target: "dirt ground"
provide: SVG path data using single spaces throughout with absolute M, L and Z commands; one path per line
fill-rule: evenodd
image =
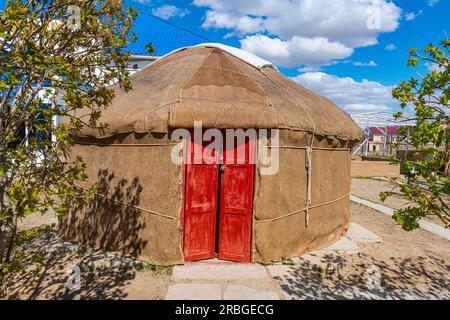
M 315 257 L 317 261 L 312 264 L 311 259 L 301 258 L 292 265 L 284 275 L 275 277 L 281 287 L 291 299 L 450 299 L 450 242 L 425 231 L 419 230 L 408 233 L 404 231 L 389 217 L 363 206 L 351 204 L 352 221 L 370 230 L 383 238 L 383 242 L 370 244 L 358 243 L 362 251 L 356 254 L 338 253 Z
M 361 198 L 385 205 L 386 206 L 396 209 L 402 208 L 407 206 L 411 204 L 405 199 L 401 195 L 396 188 L 395 190 L 388 180 L 378 179 L 356 178 L 352 178 L 351 193 Z M 388 198 L 385 202 L 381 202 L 379 196 L 380 192 L 392 192 L 395 194 L 393 196 Z
M 380 178 L 352 178 L 351 191 L 352 194 L 363 199 L 382 204 L 386 206 L 394 209 L 398 209 L 410 206 L 414 206 L 414 204 L 402 197 L 402 196 L 387 180 Z M 428 216 L 425 220 L 432 222 L 445 227 L 444 222 L 436 216 Z M 394 194 L 383 202 L 381 201 L 379 197 L 380 192 L 386 192 L 388 191 Z
M 408 233 L 401 229 L 392 218 L 369 208 L 351 203 L 351 221 L 360 225 L 382 237 L 383 243 L 358 243 L 361 253 L 351 254 L 339 252 L 316 257 L 315 261 L 303 258 L 295 258 L 285 274 L 274 278 L 283 292 L 290 298 L 297 299 L 450 299 L 450 242 L 444 239 L 422 230 L 418 230 Z M 29 259 L 37 250 L 43 250 L 45 263 L 33 283 L 29 274 L 9 279 L 9 299 L 164 299 L 171 281 L 172 267 L 157 267 L 128 258 L 100 251 L 95 251 L 62 239 L 53 232 L 39 236 L 24 248 Z M 379 203 L 379 192 L 393 189 L 386 180 L 352 178 L 352 194 Z M 49 216 L 29 217 L 21 223 L 21 230 L 56 222 Z M 408 203 L 399 196 L 394 196 L 383 204 L 395 208 L 400 208 Z M 78 283 L 68 281 L 69 277 L 76 279 L 76 266 L 79 266 L 79 287 L 69 285 Z M 381 283 L 368 290 L 368 281 L 373 278 Z
M 352 257 L 347 267 L 350 274 L 355 274 L 360 268 L 364 261 L 375 264 L 380 268 L 382 275 L 382 283 L 386 289 L 394 294 L 405 294 L 414 297 L 428 299 L 432 297 L 450 299 L 450 241 L 423 230 L 406 232 L 389 217 L 363 206 L 352 204 L 352 221 L 370 230 L 383 238 L 383 242 L 379 244 L 358 244 L 363 251 L 362 256 Z
M 43 250 L 45 262 L 35 280 L 31 281 L 33 273 L 29 273 L 25 276 L 9 279 L 9 299 L 100 299 L 161 299 L 165 296 L 171 276 L 172 267 L 156 267 L 128 258 L 100 251 L 94 251 L 64 240 L 52 232 L 41 236 L 32 241 L 24 250 L 30 258 L 35 252 Z M 79 268 L 79 278 L 75 267 Z
M 339 252 L 317 257 L 316 262 L 303 258 L 294 258 L 285 275 L 273 277 L 282 291 L 290 299 L 450 299 L 450 242 L 444 239 L 422 230 L 418 230 L 408 233 L 404 231 L 388 216 L 379 213 L 369 208 L 351 203 L 351 221 L 365 227 L 383 238 L 383 243 L 357 243 L 361 249 L 361 253 L 353 254 Z M 163 299 L 170 283 L 172 267 L 156 267 L 128 258 L 100 251 L 94 251 L 64 240 L 53 233 L 41 235 L 26 247 L 27 254 L 31 255 L 39 249 L 44 249 L 46 261 L 35 282 L 31 282 L 29 276 L 19 277 L 11 280 L 9 299 Z M 80 266 L 79 288 L 68 289 L 69 276 L 75 274 L 73 266 Z M 368 280 L 376 277 L 375 270 L 379 275 L 379 286 L 368 290 Z M 17 287 L 30 284 L 25 290 L 18 292 Z
M 352 160 L 351 165 L 351 173 L 352 177 L 395 177 L 400 175 L 400 167 L 397 165 L 392 165 L 387 161 L 370 161 Z

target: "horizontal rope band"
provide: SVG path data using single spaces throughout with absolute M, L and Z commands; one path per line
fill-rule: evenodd
M 111 198 L 101 194 L 97 193 L 94 195 L 111 201 L 122 205 L 136 209 L 142 211 L 156 215 L 162 217 L 173 220 L 179 220 L 175 217 L 167 215 L 151 210 L 136 206 L 117 200 Z M 76 184 L 75 185 L 75 186 L 83 190 L 88 191 L 90 191 L 89 190 L 80 186 Z
M 287 145 L 285 146 L 264 146 L 267 148 L 278 148 L 283 149 L 281 148 L 292 149 L 300 149 L 305 150 L 309 148 L 310 148 L 313 150 L 321 150 L 340 151 L 350 151 L 350 149 L 348 148 L 334 148 L 316 147 L 303 147 Z
M 112 144 L 104 143 L 100 143 L 82 142 L 76 141 L 75 144 L 87 145 L 102 146 L 114 146 L 118 147 L 137 146 L 173 146 L 179 144 L 177 143 L 163 143 L 157 144 L 159 143 L 151 144 L 116 144 L 110 143 Z
M 305 207 L 301 209 L 275 218 L 267 219 L 256 220 L 257 223 L 262 223 L 275 221 L 294 215 L 305 211 L 308 209 L 312 209 L 320 207 L 334 203 L 342 200 L 349 197 L 350 195 L 350 193 L 348 193 L 348 194 L 344 196 L 337 199 L 333 200 L 323 203 L 317 205 L 309 206 L 310 207 L 305 206 Z

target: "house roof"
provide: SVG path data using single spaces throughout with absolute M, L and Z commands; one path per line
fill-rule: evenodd
M 385 127 L 369 127 L 369 130 L 371 134 L 376 135 L 387 135 L 385 134 L 392 135 L 397 135 L 399 130 L 400 126 L 387 126 Z

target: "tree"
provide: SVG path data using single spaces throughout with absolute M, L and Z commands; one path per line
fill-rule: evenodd
M 155 49 L 152 42 L 149 42 L 145 47 L 145 48 L 148 54 L 149 53 L 150 55 L 154 55 L 155 53 Z
M 100 126 L 99 119 L 101 110 L 110 103 L 114 95 L 110 85 L 116 81 L 126 92 L 132 88 L 127 69 L 129 53 L 124 50 L 131 38 L 136 39 L 135 35 L 130 34 L 136 11 L 123 6 L 122 1 L 114 0 L 99 1 L 89 0 L 8 0 L 4 11 L 0 11 L 0 211 L 0 227 L 8 230 L 7 239 L 3 238 L 3 253 L 0 257 L 0 295 L 2 284 L 8 274 L 23 269 L 23 253 L 18 245 L 32 236 L 32 232 L 19 232 L 17 226 L 20 219 L 32 214 L 42 214 L 52 211 L 61 221 L 71 207 L 90 198 L 96 189 L 85 191 L 77 188 L 75 182 L 85 180 L 84 164 L 81 158 L 70 161 L 68 155 L 72 142 L 72 134 L 83 125 Z M 64 118 L 70 119 L 64 123 L 56 123 L 55 118 Z M 78 116 L 76 111 L 82 108 L 84 116 Z M 35 256 L 31 259 L 38 262 L 41 257 Z
M 412 230 L 419 227 L 418 221 L 422 218 L 429 216 L 438 216 L 448 228 L 450 224 L 450 204 L 448 195 L 450 191 L 450 182 L 448 172 L 450 157 L 449 147 L 450 135 L 450 58 L 450 39 L 446 38 L 437 47 L 430 43 L 421 53 L 416 48 L 409 50 L 408 66 L 418 67 L 421 61 L 428 68 L 429 72 L 425 77 L 418 73 L 418 77 L 403 82 L 397 87 L 393 89 L 393 97 L 399 101 L 402 109 L 410 108 L 414 110 L 414 116 L 407 119 L 416 123 L 412 128 L 403 127 L 402 132 L 405 136 L 409 129 L 409 142 L 415 149 L 403 164 L 407 170 L 414 170 L 417 174 L 406 181 L 395 179 L 391 180 L 412 204 L 404 209 L 395 210 L 393 218 L 406 230 Z M 393 115 L 398 120 L 408 118 L 404 112 L 398 112 Z M 380 196 L 383 201 L 391 194 L 381 192 Z M 400 163 L 398 159 L 393 163 Z M 418 158 L 422 160 L 413 160 Z

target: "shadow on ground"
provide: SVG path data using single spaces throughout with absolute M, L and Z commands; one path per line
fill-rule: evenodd
M 24 276 L 11 279 L 10 291 L 8 295 L 8 299 L 124 299 L 127 295 L 125 287 L 136 275 L 140 265 L 134 260 L 106 253 L 83 248 L 61 239 L 56 234 L 50 233 L 33 240 L 26 248 L 27 255 L 30 257 L 38 251 L 44 254 L 45 262 L 40 268 L 39 274 L 34 278 L 33 272 L 27 272 Z
M 44 257 L 39 274 L 35 275 L 30 271 L 21 277 L 11 279 L 9 299 L 35 299 L 123 299 L 127 295 L 124 288 L 136 275 L 136 261 L 131 259 L 139 256 L 147 242 L 140 238 L 139 233 L 145 226 L 141 211 L 135 207 L 139 206 L 141 193 L 143 189 L 137 177 L 130 181 L 126 179 L 118 179 L 106 169 L 98 172 L 99 195 L 104 195 L 108 197 L 97 196 L 90 202 L 78 206 L 71 211 L 66 221 L 61 224 L 58 233 L 45 234 L 35 239 L 24 248 L 28 258 L 27 268 L 38 268 L 30 260 L 35 252 L 42 253 Z M 118 255 L 93 250 L 88 248 L 100 249 L 117 253 Z M 72 286 L 67 286 L 67 281 L 72 274 Z M 76 246 L 72 241 L 83 244 Z M 81 288 L 77 289 L 77 279 Z
M 450 281 L 448 276 L 450 269 L 450 264 L 446 261 L 430 257 L 392 258 L 385 261 L 376 261 L 367 255 L 361 254 L 351 258 L 331 254 L 320 257 L 324 264 L 317 265 L 302 259 L 298 263 L 290 267 L 281 275 L 274 277 L 280 286 L 290 299 L 450 299 Z

